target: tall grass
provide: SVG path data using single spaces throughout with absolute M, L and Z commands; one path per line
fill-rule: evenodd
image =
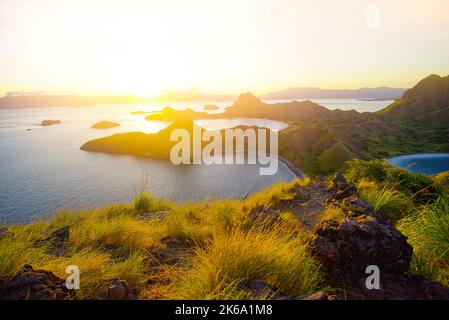
M 136 196 L 134 200 L 133 206 L 136 212 L 140 214 L 149 213 L 160 211 L 171 210 L 172 206 L 169 202 L 164 200 L 155 198 L 150 193 L 143 192 Z
M 317 261 L 311 256 L 308 241 L 300 236 L 294 236 L 281 226 L 278 226 L 268 232 L 264 231 L 260 228 L 253 228 L 249 230 L 236 229 L 228 234 L 217 234 L 205 248 L 198 249 L 190 261 L 190 268 L 186 270 L 179 283 L 179 290 L 171 297 L 179 299 L 252 299 L 256 298 L 244 288 L 246 282 L 253 279 L 262 279 L 272 286 L 278 289 L 280 294 L 297 296 L 309 294 L 319 289 L 322 284 L 323 274 Z
M 388 185 L 380 186 L 374 182 L 365 180 L 361 180 L 357 185 L 358 192 L 360 197 L 367 202 L 372 205 L 375 211 L 380 213 L 394 221 L 398 220 L 404 215 L 408 213 L 414 206 L 413 202 L 408 196 L 398 190 L 396 185 Z
M 440 282 L 449 287 L 449 205 L 445 200 L 441 199 L 432 204 L 423 207 L 415 213 L 399 221 L 398 225 L 398 229 L 404 233 L 408 238 L 409 243 L 414 247 L 414 256 L 412 266 L 412 272 Z

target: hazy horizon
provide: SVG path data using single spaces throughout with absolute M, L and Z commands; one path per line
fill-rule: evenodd
M 295 87 L 315 87 L 325 89 L 350 89 L 382 87 L 409 88 L 429 74 L 449 75 L 449 18 L 449 2 L 444 0 L 411 2 L 403 0 L 392 3 L 388 1 L 348 0 L 336 2 L 323 0 L 312 3 L 305 1 L 183 1 L 177 0 L 161 1 L 69 1 L 44 0 L 37 2 L 0 0 L 0 40 L 2 47 L 0 54 L 0 95 L 13 91 L 44 91 L 48 94 L 70 94 L 86 96 L 127 95 L 154 97 L 168 90 L 179 90 L 226 95 L 249 91 L 259 95 Z

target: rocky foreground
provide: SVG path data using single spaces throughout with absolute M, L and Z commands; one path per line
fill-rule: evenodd
M 321 177 L 306 186 L 297 186 L 298 191 L 293 199 L 281 201 L 278 207 L 291 210 L 302 222 L 305 228 L 313 234 L 313 252 L 325 268 L 327 276 L 326 282 L 330 290 L 321 291 L 307 297 L 291 297 L 277 294 L 277 288 L 272 287 L 262 280 L 254 279 L 244 284 L 246 290 L 256 297 L 268 296 L 274 299 L 327 300 L 360 299 L 449 299 L 449 288 L 421 277 L 408 274 L 412 257 L 413 249 L 407 242 L 407 238 L 396 229 L 393 223 L 383 216 L 375 212 L 372 207 L 357 197 L 356 187 L 346 181 L 343 175 L 337 174 L 331 182 Z M 16 300 L 21 299 L 74 299 L 73 291 L 66 288 L 64 279 L 59 278 L 48 270 L 34 270 L 31 265 L 25 265 L 21 271 L 1 286 L 0 299 Z M 124 280 L 116 279 L 109 283 L 106 290 L 98 293 L 98 299 L 139 299 L 139 288 L 131 286 Z M 66 227 L 52 233 L 48 238 L 37 241 L 36 246 L 41 242 L 49 243 L 54 255 L 63 255 L 70 235 L 70 229 Z M 275 224 L 279 218 L 277 209 L 253 208 L 251 216 L 254 221 L 262 219 L 270 221 Z M 380 289 L 368 289 L 366 285 L 367 266 L 378 266 L 380 273 Z M 177 259 L 171 253 L 176 252 L 175 248 L 185 246 L 182 241 L 169 237 L 161 240 L 167 247 L 167 254 L 170 259 Z M 320 216 L 325 207 L 340 208 L 343 216 L 324 219 Z M 1 236 L 14 237 L 6 228 L 1 228 Z

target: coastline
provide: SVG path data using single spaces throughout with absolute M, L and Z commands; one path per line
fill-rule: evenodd
M 280 156 L 277 157 L 277 158 L 279 162 L 283 163 L 290 171 L 298 177 L 298 178 L 303 179 L 307 176 L 303 171 L 296 167 L 290 162 L 286 159 Z

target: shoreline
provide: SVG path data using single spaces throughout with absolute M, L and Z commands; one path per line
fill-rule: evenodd
M 307 175 L 300 169 L 296 167 L 290 162 L 286 159 L 280 156 L 277 157 L 277 158 L 279 162 L 283 163 L 295 176 L 301 179 L 304 179 Z

